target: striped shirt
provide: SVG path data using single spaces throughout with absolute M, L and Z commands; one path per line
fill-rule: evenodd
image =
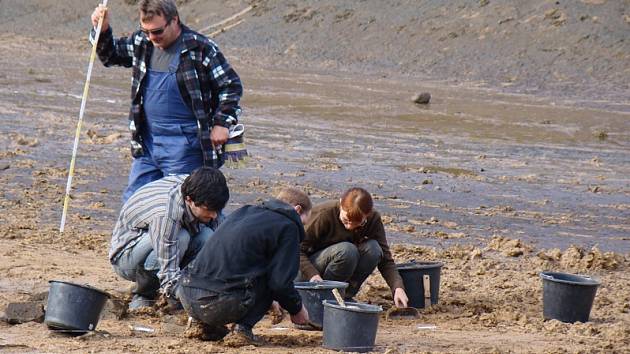
M 188 175 L 171 175 L 145 185 L 136 191 L 123 206 L 121 211 L 112 236 L 109 257 L 112 263 L 116 260 L 117 256 L 129 245 L 136 243 L 143 234 L 148 233 L 160 264 L 158 275 L 162 286 L 178 280 L 180 270 L 179 265 L 177 235 L 183 227 L 193 236 L 199 232 L 199 223 L 185 203 L 181 191 L 181 186 Z

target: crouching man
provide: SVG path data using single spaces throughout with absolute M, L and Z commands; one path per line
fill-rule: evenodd
M 252 341 L 256 340 L 252 331 L 253 326 L 264 317 L 274 300 L 291 315 L 292 322 L 298 324 L 308 324 L 309 316 L 293 283 L 298 272 L 299 262 L 299 245 L 304 237 L 304 224 L 309 218 L 312 205 L 307 195 L 296 189 L 288 188 L 282 190 L 275 198 L 256 206 L 248 205 L 233 212 L 207 241 L 196 257 L 183 271 L 177 294 L 185 309 L 192 318 L 203 323 L 203 340 L 219 340 L 229 333 L 226 324 L 235 323 L 234 332 Z
M 137 190 L 123 206 L 113 233 L 109 256 L 113 269 L 119 276 L 136 283 L 132 300 L 128 307 L 133 310 L 152 305 L 160 289 L 167 296 L 174 290 L 179 278 L 181 268 L 193 259 L 217 226 L 219 213 L 225 206 L 229 198 L 229 192 L 225 177 L 218 169 L 203 167 L 196 170 L 190 175 L 172 175 L 150 183 Z

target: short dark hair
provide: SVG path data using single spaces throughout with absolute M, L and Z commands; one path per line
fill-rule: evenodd
M 223 209 L 229 200 L 229 191 L 226 180 L 222 172 L 217 169 L 209 167 L 200 167 L 192 172 L 184 181 L 181 187 L 181 191 L 183 198 L 190 197 L 196 206 L 203 206 L 212 211 L 219 211 Z
M 149 21 L 155 16 L 163 16 L 169 23 L 174 17 L 179 17 L 177 8 L 176 4 L 174 0 L 140 0 L 138 4 L 138 8 L 140 12 L 142 22 L 143 21 Z
M 301 214 L 309 212 L 312 208 L 312 204 L 307 194 L 300 190 L 295 188 L 288 187 L 284 188 L 277 194 L 276 199 L 280 200 L 292 206 L 300 206 L 302 211 Z

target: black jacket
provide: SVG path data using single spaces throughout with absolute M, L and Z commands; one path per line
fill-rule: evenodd
M 182 272 L 182 286 L 192 287 L 221 292 L 248 287 L 255 281 L 264 281 L 276 301 L 292 315 L 300 311 L 302 304 L 299 293 L 295 289 L 293 283 L 299 269 L 299 245 L 304 237 L 304 228 L 299 216 L 289 204 L 273 199 L 258 206 L 245 206 L 233 212 L 218 228 L 198 253 L 195 259 Z

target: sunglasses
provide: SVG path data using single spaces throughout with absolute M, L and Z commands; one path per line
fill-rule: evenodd
M 171 21 L 170 19 L 163 27 L 155 29 L 149 30 L 145 29 L 140 26 L 139 25 L 139 30 L 148 36 L 152 34 L 152 35 L 159 36 L 163 34 L 166 28 L 167 27 L 168 27 Z

